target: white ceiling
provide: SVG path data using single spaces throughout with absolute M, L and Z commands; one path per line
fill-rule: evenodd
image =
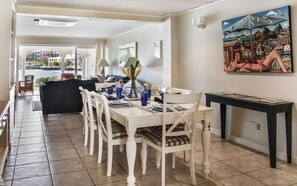
M 211 3 L 220 0 L 17 0 L 17 7 L 36 7 L 37 11 L 40 7 L 73 9 L 73 11 L 80 11 L 76 9 L 88 11 L 106 12 L 110 15 L 113 14 L 117 14 L 119 19 L 119 13 L 124 16 L 126 14 L 133 17 L 133 15 L 138 16 L 148 16 L 162 18 L 168 15 L 180 13 L 185 11 Z M 36 14 L 36 11 L 27 12 L 18 12 L 17 19 L 17 30 L 16 34 L 19 36 L 37 36 L 72 37 L 101 38 L 107 38 L 136 28 L 149 23 L 146 21 L 139 21 L 112 19 L 102 19 L 97 16 L 93 17 L 89 17 L 85 16 L 81 17 L 67 17 L 63 16 L 63 19 L 79 20 L 78 22 L 73 28 L 44 27 L 38 26 L 34 21 L 34 19 L 43 17 L 50 18 L 62 18 L 61 15 L 55 15 L 55 11 L 53 11 L 48 15 L 41 15 L 42 13 Z
M 22 15 L 18 15 L 17 18 L 17 33 L 16 31 L 17 36 L 36 36 L 59 37 L 68 37 L 91 38 L 108 38 L 113 36 L 136 28 L 144 25 L 149 23 L 145 22 L 120 20 L 110 19 L 95 19 L 72 17 L 67 18 L 63 17 L 63 19 L 77 20 L 78 21 L 76 25 L 72 27 L 56 27 L 42 26 L 38 26 L 38 24 L 34 22 L 34 19 L 41 18 L 54 18 L 52 17 L 46 16 Z M 54 17 L 56 19 L 61 19 L 58 17 Z

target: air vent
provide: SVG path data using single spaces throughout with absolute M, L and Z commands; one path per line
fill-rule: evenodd
M 60 27 L 72 27 L 78 22 L 75 20 L 66 20 L 50 19 L 34 19 L 34 22 L 38 24 L 39 26 L 43 26 Z

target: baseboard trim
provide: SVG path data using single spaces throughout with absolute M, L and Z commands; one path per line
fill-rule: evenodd
M 214 129 L 215 128 L 210 128 L 210 132 L 215 135 L 220 136 L 221 136 L 221 134 L 220 130 Z M 197 128 L 202 130 L 203 126 L 202 124 L 198 123 Z
M 232 141 L 239 144 L 253 149 L 264 153 L 267 154 L 269 154 L 269 149 L 266 147 L 249 141 L 242 138 L 230 135 L 225 136 L 231 141 Z M 282 152 L 277 152 L 277 158 L 281 159 L 282 160 L 287 161 L 287 157 L 286 153 Z M 221 136 L 221 131 L 213 128 L 210 128 L 210 132 L 215 135 L 220 136 Z M 292 162 L 293 164 L 297 164 L 297 156 L 292 156 Z M 203 125 L 198 123 L 197 128 L 202 129 L 203 127 Z

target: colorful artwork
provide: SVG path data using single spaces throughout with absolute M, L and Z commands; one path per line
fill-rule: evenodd
M 287 6 L 248 15 L 222 21 L 224 49 L 224 70 L 230 72 L 270 72 L 289 73 L 293 72 L 293 67 L 291 39 L 290 10 L 291 7 Z

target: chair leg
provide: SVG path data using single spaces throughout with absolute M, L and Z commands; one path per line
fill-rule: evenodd
M 103 145 L 103 139 L 100 133 L 101 132 L 97 132 L 99 133 L 98 142 L 98 163 L 99 165 L 102 161 L 102 157 Z
M 195 167 L 194 154 L 193 150 L 190 150 L 189 153 L 190 158 L 189 160 L 190 166 L 190 170 L 192 185 L 196 185 L 196 180 L 195 171 Z
M 156 156 L 156 161 L 157 169 L 161 168 L 160 167 L 161 159 L 161 154 L 158 150 L 156 153 L 157 153 Z
M 107 176 L 110 177 L 111 175 L 112 169 L 112 165 L 113 151 L 113 147 L 112 145 L 108 143 L 108 148 L 107 157 L 108 155 L 107 160 Z
M 187 162 L 189 161 L 189 151 L 183 151 L 184 155 L 184 161 Z
M 165 160 L 166 162 L 165 158 L 165 154 L 166 153 L 162 152 L 162 170 L 161 177 L 162 175 L 161 181 L 162 179 L 162 184 L 160 185 L 165 186 Z
M 90 150 L 89 155 L 93 155 L 94 147 L 94 134 L 95 132 L 93 131 L 95 130 L 90 128 Z
M 89 131 L 88 127 L 89 128 L 87 124 L 85 123 L 87 122 L 85 118 L 84 130 L 85 128 L 84 133 L 84 146 L 87 146 L 88 142 L 88 129 Z
M 142 153 L 141 157 L 142 163 L 142 174 L 146 174 L 146 170 L 147 158 L 147 145 L 143 140 L 142 145 L 142 149 L 141 153 Z
M 175 169 L 175 153 L 172 153 L 172 169 Z

